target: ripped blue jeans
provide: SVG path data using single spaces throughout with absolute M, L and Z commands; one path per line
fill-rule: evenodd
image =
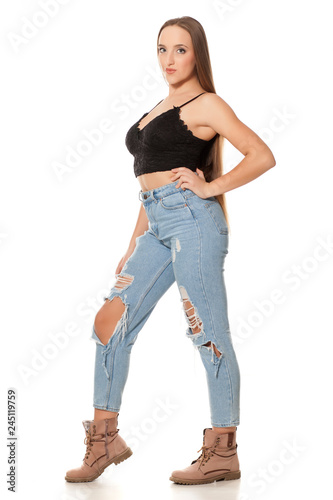
M 113 334 L 106 345 L 101 342 L 93 325 L 91 338 L 96 342 L 93 407 L 99 409 L 119 412 L 124 388 L 128 375 L 131 349 L 140 331 L 148 319 L 158 301 L 176 280 L 180 298 L 188 326 L 186 334 L 200 354 L 206 373 L 212 427 L 230 427 L 239 425 L 240 373 L 230 334 L 227 307 L 227 299 L 224 278 L 224 261 L 228 251 L 228 229 L 222 208 L 215 197 L 202 199 L 189 189 L 176 188 L 177 181 L 169 184 L 144 192 L 140 190 L 139 197 L 144 206 L 149 222 L 148 230 L 137 238 L 135 250 L 127 260 L 109 294 L 104 300 L 120 297 L 125 307 L 124 312 L 117 324 Z

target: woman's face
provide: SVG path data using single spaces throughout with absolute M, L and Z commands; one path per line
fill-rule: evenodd
M 157 48 L 158 54 L 158 58 L 161 69 L 165 78 L 169 84 L 175 85 L 179 83 L 191 79 L 196 73 L 196 67 L 194 51 L 191 36 L 186 30 L 178 26 L 174 25 L 175 26 L 168 26 L 163 29 L 160 35 Z

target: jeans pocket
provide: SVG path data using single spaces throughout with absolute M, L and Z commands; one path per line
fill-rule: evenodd
M 213 202 L 208 202 L 204 205 L 206 209 L 211 217 L 217 229 L 220 234 L 228 234 L 228 228 L 222 207 L 218 201 L 211 201 Z
M 187 206 L 186 201 L 183 196 L 180 192 L 177 192 L 164 196 L 160 199 L 161 206 L 166 209 L 170 210 L 179 209 L 183 208 Z

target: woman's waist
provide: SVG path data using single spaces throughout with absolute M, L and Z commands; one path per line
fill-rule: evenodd
M 170 170 L 165 171 L 157 171 L 149 173 L 144 173 L 137 176 L 142 192 L 148 191 L 154 189 L 165 186 L 164 185 L 172 183 L 172 179 L 175 174 Z

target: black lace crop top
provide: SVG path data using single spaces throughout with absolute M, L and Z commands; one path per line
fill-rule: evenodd
M 151 112 L 145 113 L 128 131 L 126 135 L 125 144 L 129 151 L 134 157 L 134 172 L 136 177 L 145 173 L 152 173 L 158 171 L 167 171 L 173 168 L 184 166 L 195 172 L 197 167 L 205 172 L 208 154 L 218 134 L 217 134 L 210 140 L 206 140 L 196 137 L 180 117 L 180 108 L 184 106 L 204 93 L 204 92 L 180 106 L 174 106 L 154 118 L 145 126 L 140 131 L 139 124 L 142 119 Z M 161 100 L 153 109 L 161 102 Z

